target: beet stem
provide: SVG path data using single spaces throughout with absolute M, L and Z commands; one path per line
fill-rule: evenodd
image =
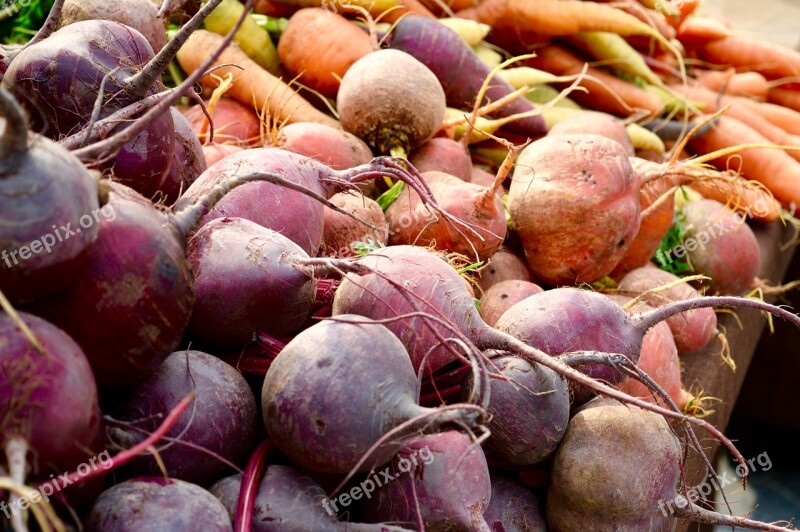
M 250 457 L 243 475 L 237 505 L 234 532 L 250 532 L 254 508 L 259 486 L 265 471 L 266 460 L 273 446 L 269 440 L 264 440 L 256 449 Z
M 63 486 L 58 484 L 63 475 L 41 483 L 35 487 L 41 492 L 43 487 L 48 485 L 54 493 L 69 485 L 82 483 L 104 474 L 109 471 L 123 466 L 153 446 L 164 437 L 195 399 L 196 393 L 192 391 L 173 408 L 160 426 L 149 436 L 129 449 L 122 451 L 110 459 L 103 468 L 92 468 L 87 474 L 81 474 L 78 470 L 68 474 Z
M 57 28 L 60 21 L 61 14 L 65 0 L 55 0 L 45 21 L 42 26 L 32 38 L 24 45 L 20 48 L 14 51 L 11 56 L 12 60 L 18 53 L 50 36 Z
M 0 142 L 0 158 L 4 169 L 14 166 L 17 158 L 28 152 L 27 136 L 28 132 L 28 122 L 21 108 L 11 94 L 5 88 L 0 88 L 0 114 L 4 117 L 6 122 Z
M 686 519 L 694 522 L 744 528 L 763 531 L 774 532 L 797 532 L 794 528 L 788 528 L 749 519 L 745 517 L 731 516 L 708 510 L 697 505 L 690 501 L 683 508 L 679 508 L 676 503 L 670 507 L 673 516 L 677 518 Z
M 704 296 L 698 298 L 674 301 L 646 312 L 633 318 L 634 325 L 642 335 L 653 326 L 678 313 L 699 308 L 716 307 L 736 307 L 754 308 L 780 317 L 800 328 L 800 316 L 792 313 L 781 307 L 770 304 L 760 300 L 751 299 L 732 296 Z
M 166 70 L 188 38 L 223 0 L 209 0 L 189 21 L 185 23 L 174 37 L 156 55 L 143 69 L 126 80 L 126 89 L 135 96 L 144 97 Z M 249 7 L 244 10 L 244 15 L 249 16 Z M 237 23 L 235 31 L 240 27 Z
M 104 102 L 105 92 L 105 84 L 115 73 L 119 71 L 119 67 L 115 67 L 104 75 L 100 84 L 94 107 L 88 124 L 86 127 L 86 133 L 80 147 L 85 146 L 89 141 L 91 137 L 93 129 L 100 116 Z
M 199 81 L 199 79 L 206 75 L 208 70 L 232 41 L 252 7 L 254 0 L 246 0 L 243 12 L 232 29 L 224 38 L 219 47 L 213 50 L 197 70 L 187 77 L 181 85 L 177 87 L 162 100 L 128 127 L 123 130 L 104 140 L 72 152 L 77 158 L 84 160 L 96 160 L 99 154 L 105 151 L 113 152 L 118 150 L 148 126 L 152 120 L 168 112 L 170 107 Z

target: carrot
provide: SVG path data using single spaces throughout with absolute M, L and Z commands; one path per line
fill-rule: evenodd
M 756 72 L 747 72 L 737 73 L 733 68 L 722 71 L 708 70 L 699 70 L 695 72 L 695 78 L 703 85 L 709 89 L 715 91 L 719 91 L 724 90 L 726 94 L 754 98 L 760 100 L 766 99 L 769 87 L 766 78 L 762 75 Z
M 729 96 L 720 96 L 700 85 L 691 87 L 675 84 L 671 86 L 675 91 L 683 94 L 688 98 L 704 105 L 704 112 L 717 112 L 721 107 L 730 106 L 726 115 L 746 124 L 770 142 L 775 144 L 800 146 L 800 138 L 790 134 L 771 122 L 761 115 L 761 104 L 752 101 L 745 98 Z M 786 153 L 800 162 L 800 151 L 790 151 Z
M 734 67 L 739 71 L 748 71 L 755 70 L 769 79 L 791 78 L 800 76 L 800 52 L 763 39 L 744 35 L 729 35 L 729 36 L 693 47 L 694 52 L 702 60 L 717 65 L 730 66 Z
M 342 16 L 321 8 L 304 8 L 293 15 L 281 36 L 278 46 L 278 53 L 281 63 L 292 76 L 297 76 L 300 82 L 329 97 L 335 97 L 341 78 L 353 63 L 373 50 L 370 36 L 353 23 Z
M 262 67 L 276 75 L 279 71 L 279 66 L 277 52 L 268 32 L 259 26 L 252 17 L 246 17 L 235 35 L 234 40 L 246 54 Z M 204 21 L 204 25 L 207 30 L 224 36 L 232 29 L 241 16 L 245 6 L 237 0 L 223 0 Z
M 767 102 L 759 102 L 758 106 L 761 115 L 775 125 L 781 128 L 792 135 L 800 135 L 800 108 L 797 110 L 778 104 Z
M 605 3 L 611 3 L 619 9 L 654 27 L 662 35 L 668 39 L 673 39 L 676 34 L 675 28 L 671 25 L 667 19 L 668 9 L 658 9 L 643 4 L 635 0 L 594 0 Z M 673 13 L 678 13 L 674 9 Z
M 688 47 L 700 45 L 708 42 L 722 39 L 730 35 L 730 28 L 721 20 L 707 16 L 694 16 L 685 19 L 678 28 L 676 37 L 683 45 Z
M 571 37 L 571 41 L 577 41 L 591 56 L 607 65 L 611 69 L 643 79 L 649 83 L 656 85 L 662 85 L 661 79 L 649 68 L 640 54 L 620 35 L 607 32 L 579 32 Z
M 800 112 L 800 90 L 789 89 L 781 87 L 773 87 L 769 89 L 767 98 L 769 102 L 775 104 Z
M 580 84 L 589 91 L 587 95 L 577 92 L 573 93 L 572 98 L 586 107 L 622 116 L 627 116 L 633 113 L 635 109 L 645 110 L 651 115 L 659 115 L 663 109 L 662 99 L 658 95 L 650 93 L 614 76 L 594 67 L 588 67 L 587 76 Z M 537 51 L 537 56 L 526 61 L 527 65 L 561 76 L 574 75 L 580 73 L 584 67 L 585 62 L 568 50 L 558 45 L 550 45 Z
M 725 170 L 730 166 L 739 166 L 744 177 L 760 182 L 769 189 L 778 201 L 785 205 L 800 204 L 800 163 L 781 150 L 764 148 L 747 148 L 740 151 L 741 157 L 738 162 L 733 159 L 729 162 L 728 158 L 718 158 L 711 162 L 720 169 Z M 745 144 L 769 144 L 768 140 L 750 127 L 740 121 L 728 116 L 723 115 L 718 117 L 715 126 L 702 136 L 692 138 L 689 142 L 689 146 L 694 152 L 704 154 Z
M 213 87 L 216 83 L 215 79 L 224 78 L 228 72 L 233 76 L 232 85 L 227 94 L 246 105 L 254 105 L 259 109 L 268 109 L 273 118 L 279 122 L 313 122 L 326 124 L 341 129 L 339 122 L 318 110 L 299 95 L 288 85 L 262 68 L 248 57 L 237 45 L 231 44 L 215 62 L 213 66 L 226 65 L 237 65 L 242 69 L 230 66 L 222 67 L 214 71 L 215 76 L 206 76 L 200 80 L 202 84 Z M 194 32 L 177 54 L 177 58 L 182 68 L 188 73 L 194 72 L 201 64 L 207 56 L 208 50 L 212 50 L 219 46 L 224 37 L 204 30 L 199 30 Z
M 718 179 L 711 178 L 692 182 L 689 186 L 708 199 L 712 199 L 727 205 L 735 211 L 744 211 L 749 213 L 754 220 L 765 222 L 776 221 L 780 217 L 781 206 L 769 192 L 759 186 L 755 186 L 742 177 L 738 176 L 734 178 Z

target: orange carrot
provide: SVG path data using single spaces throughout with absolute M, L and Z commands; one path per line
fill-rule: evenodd
M 628 117 L 636 109 L 646 110 L 650 115 L 659 115 L 663 109 L 663 103 L 660 97 L 656 95 L 594 67 L 588 67 L 587 76 L 580 84 L 589 91 L 588 94 L 575 91 L 569 96 L 588 108 Z M 537 56 L 526 61 L 528 65 L 557 75 L 564 76 L 579 74 L 584 67 L 585 62 L 568 50 L 558 45 L 550 45 L 537 51 Z
M 762 116 L 777 126 L 783 129 L 788 133 L 800 136 L 800 107 L 796 110 L 786 106 L 768 102 L 759 102 L 758 107 Z M 800 101 L 800 93 L 798 97 Z
M 722 39 L 730 35 L 730 28 L 724 21 L 707 16 L 694 16 L 685 19 L 678 28 L 677 33 L 677 38 L 683 45 L 688 47 L 701 45 L 708 42 Z
M 392 23 L 398 21 L 403 16 L 410 14 L 431 18 L 435 18 L 435 15 L 419 0 L 400 0 L 399 4 L 401 7 L 390 11 L 386 11 L 380 20 L 383 22 L 388 22 Z
M 717 168 L 725 170 L 731 167 L 740 169 L 745 178 L 758 181 L 768 188 L 779 202 L 785 205 L 793 204 L 800 205 L 800 163 L 781 150 L 765 148 L 746 148 L 739 151 L 741 157 L 722 157 L 711 161 Z M 692 138 L 689 142 L 689 146 L 695 153 L 706 154 L 722 149 L 748 144 L 770 144 L 767 139 L 745 124 L 731 117 L 723 115 L 718 117 L 715 125 L 702 136 Z
M 688 99 L 704 105 L 704 111 L 711 113 L 718 111 L 721 107 L 730 106 L 726 113 L 726 115 L 746 124 L 770 142 L 775 144 L 800 146 L 800 138 L 788 133 L 765 118 L 761 113 L 761 104 L 742 97 L 722 96 L 699 85 L 688 87 L 675 84 L 671 86 L 675 91 L 685 95 Z M 800 151 L 788 151 L 787 154 L 800 161 Z
M 715 65 L 730 66 L 734 67 L 739 71 L 758 71 L 768 79 L 791 78 L 800 76 L 800 52 L 760 38 L 743 35 L 730 35 L 692 48 L 700 59 Z
M 256 64 L 235 44 L 230 44 L 213 65 L 236 65 L 241 68 L 229 66 L 222 67 L 214 71 L 214 76 L 206 76 L 200 80 L 203 85 L 215 87 L 219 78 L 231 73 L 233 80 L 230 88 L 226 94 L 246 105 L 254 105 L 258 110 L 266 108 L 276 122 L 312 122 L 321 123 L 340 128 L 339 122 L 318 110 L 298 94 L 291 87 Z M 189 73 L 194 72 L 201 64 L 207 56 L 208 50 L 212 50 L 219 46 L 224 37 L 204 30 L 199 30 L 194 32 L 177 54 L 177 58 L 182 68 Z
M 278 47 L 278 55 L 281 63 L 292 76 L 297 76 L 300 82 L 328 97 L 334 97 L 338 89 L 341 78 L 354 62 L 373 51 L 372 45 L 369 35 L 352 22 L 342 16 L 321 8 L 304 8 L 293 15 L 281 36 Z
M 724 90 L 726 94 L 737 96 L 749 97 L 761 100 L 766 99 L 769 87 L 766 78 L 762 75 L 756 72 L 748 72 L 738 73 L 733 69 L 727 69 L 722 71 L 708 70 L 699 70 L 695 72 L 695 78 L 703 85 L 709 89 L 715 91 L 719 91 Z
M 776 104 L 800 112 L 800 89 L 790 89 L 782 87 L 774 87 L 769 89 L 768 94 L 768 102 Z

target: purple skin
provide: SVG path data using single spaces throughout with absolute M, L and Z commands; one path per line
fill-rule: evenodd
M 175 145 L 172 163 L 166 177 L 160 189 L 167 205 L 174 204 L 180 196 L 207 168 L 201 144 L 191 125 L 184 115 L 174 107 L 170 107 L 174 126 Z
M 145 66 L 153 57 L 153 50 L 144 36 L 134 29 L 112 21 L 88 20 L 70 24 L 19 53 L 14 59 L 3 77 L 3 86 L 15 94 L 34 121 L 34 126 L 49 137 L 55 139 L 75 133 L 89 123 L 101 84 L 105 76 L 110 74 L 104 85 L 104 104 L 97 119 L 101 119 L 145 97 L 164 90 L 159 80 L 144 94 L 135 94 L 126 87 L 126 81 Z M 115 157 L 102 164 L 102 169 L 112 172 L 117 181 L 130 186 L 149 198 L 156 194 L 163 183 L 172 160 L 175 141 L 172 115 L 166 112 L 124 146 Z M 118 67 L 114 75 L 109 73 Z
M 191 338 L 213 348 L 228 350 L 239 349 L 252 342 L 253 334 L 260 332 L 277 337 L 287 336 L 297 331 L 307 320 L 314 304 L 316 292 L 316 279 L 292 265 L 292 258 L 307 256 L 303 250 L 285 236 L 243 218 L 220 218 L 210 222 L 193 235 L 188 242 L 187 259 L 194 274 L 196 299 L 188 331 Z
M 638 361 L 643 339 L 643 334 L 625 310 L 605 296 L 596 292 L 565 287 L 542 292 L 529 297 L 513 306 L 505 312 L 496 325 L 498 330 L 508 333 L 522 341 L 552 356 L 583 350 L 624 354 L 634 362 Z M 615 384 L 620 382 L 624 377 L 621 372 L 606 365 L 592 364 L 575 368 L 589 376 Z M 582 402 L 592 395 L 587 391 L 573 386 L 576 402 Z
M 113 388 L 134 383 L 160 364 L 178 345 L 188 324 L 194 300 L 193 279 L 187 263 L 182 241 L 169 225 L 169 218 L 155 209 L 150 202 L 123 185 L 112 183 L 108 203 L 101 212 L 98 239 L 92 247 L 82 274 L 70 288 L 33 306 L 30 310 L 48 319 L 63 329 L 83 347 L 101 388 Z
M 52 141 L 39 136 L 28 136 L 27 122 L 20 108 L 7 91 L 0 89 L 0 111 L 7 121 L 0 143 L 0 254 L 0 288 L 11 301 L 18 304 L 33 301 L 63 288 L 74 280 L 84 263 L 89 249 L 97 237 L 98 228 L 92 217 L 98 207 L 98 182 L 75 157 Z M 87 227 L 81 227 L 81 219 Z
M 252 532 L 317 531 L 388 532 L 407 530 L 397 527 L 384 525 L 344 522 L 339 522 L 329 500 L 326 504 L 330 511 L 325 510 L 327 497 L 325 491 L 311 478 L 287 466 L 279 465 L 269 465 L 258 488 L 251 527 Z M 234 521 L 240 492 L 241 474 L 221 479 L 209 489 L 223 504 Z
M 495 474 L 491 474 L 491 500 L 488 508 L 484 513 L 484 518 L 492 532 L 547 532 L 547 525 L 544 514 L 544 505 L 534 493 L 525 486 L 515 480 Z
M 490 530 L 483 516 L 490 502 L 491 494 L 491 483 L 486 459 L 480 446 L 475 444 L 467 435 L 457 431 L 448 431 L 443 433 L 419 436 L 407 442 L 396 454 L 389 466 L 393 481 L 388 481 L 378 489 L 370 500 L 365 502 L 364 515 L 367 520 L 373 522 L 387 521 L 392 522 L 424 523 L 425 531 L 438 532 L 462 530 L 483 531 Z
M 484 64 L 454 31 L 431 18 L 411 15 L 403 18 L 397 25 L 391 35 L 389 42 L 391 47 L 408 53 L 427 66 L 436 76 L 444 89 L 448 106 L 460 109 L 471 110 L 483 82 L 489 75 L 491 68 Z M 547 129 L 542 117 L 538 115 L 517 120 L 505 126 L 506 130 L 536 138 L 546 133 Z M 515 114 L 532 111 L 535 107 L 524 97 L 513 100 L 490 116 L 497 118 L 505 117 Z M 495 77 L 491 82 L 483 104 L 496 101 L 513 92 L 513 88 L 505 81 Z
M 445 137 L 434 137 L 413 151 L 409 156 L 409 160 L 420 172 L 439 171 L 452 175 L 466 182 L 471 182 L 473 168 L 471 159 L 469 154 L 459 142 Z
M 37 351 L 29 340 L 6 314 L 0 315 L 0 337 L 2 341 L 0 352 L 0 404 L 5 405 L 0 427 L 1 441 L 4 446 L 8 438 L 19 435 L 25 438 L 33 451 L 30 455 L 35 461 L 36 470 L 41 474 L 45 472 L 62 473 L 85 461 L 98 441 L 101 433 L 101 415 L 98 403 L 97 389 L 91 369 L 80 347 L 61 330 L 41 318 L 21 312 L 21 318 L 44 348 L 44 354 Z
M 309 255 L 315 254 L 320 246 L 323 229 L 323 204 L 309 197 L 270 183 L 262 182 L 245 184 L 227 195 L 200 221 L 199 228 L 215 219 L 225 217 L 241 217 L 265 227 L 278 231 L 300 246 Z M 193 203 L 224 177 L 231 175 L 242 175 L 254 172 L 276 172 L 325 196 L 333 195 L 325 190 L 323 179 L 334 173 L 330 168 L 307 157 L 277 148 L 268 147 L 240 151 L 224 158 L 203 172 L 175 204 L 176 209 L 181 209 L 184 205 Z
M 236 464 L 243 465 L 254 444 L 258 423 L 255 397 L 244 377 L 230 365 L 211 355 L 197 351 L 178 351 L 169 356 L 154 373 L 129 391 L 109 408 L 115 419 L 133 424 L 149 433 L 155 430 L 172 409 L 192 391 L 197 393 L 193 403 L 170 430 L 167 435 L 209 450 Z M 176 443 L 162 442 L 158 452 L 170 477 L 204 486 L 209 485 L 231 471 L 230 467 L 207 453 Z M 125 476 L 158 475 L 160 470 L 157 461 L 146 453 L 124 468 Z M 130 429 L 116 427 L 108 430 L 111 439 L 127 449 L 145 438 L 147 434 Z
M 531 465 L 540 462 L 554 452 L 563 437 L 569 419 L 570 405 L 568 382 L 554 371 L 539 365 L 532 365 L 519 357 L 501 356 L 490 361 L 497 368 L 489 366 L 491 371 L 507 377 L 509 381 L 490 379 L 490 402 L 488 410 L 491 418 L 487 425 L 491 434 L 485 445 L 488 451 L 502 460 L 517 465 Z M 471 384 L 462 388 L 465 393 L 471 388 Z
M 271 441 L 295 463 L 312 470 L 333 473 L 348 473 L 375 442 L 390 430 L 419 415 L 428 414 L 426 418 L 410 426 L 408 431 L 420 430 L 435 431 L 443 423 L 464 418 L 454 407 L 443 411 L 420 407 L 416 402 L 417 381 L 407 353 L 396 337 L 381 324 L 323 321 L 303 331 L 290 341 L 268 370 L 262 390 L 261 402 L 266 430 Z M 366 471 L 389 460 L 398 447 L 397 438 L 392 438 L 393 444 L 382 445 L 359 466 L 359 471 Z M 338 316 L 340 320 L 369 321 L 359 316 Z
M 224 506 L 212 494 L 196 485 L 176 479 L 165 479 L 161 477 L 144 477 L 126 481 L 116 485 L 103 492 L 95 503 L 85 522 L 87 532 L 132 532 L 144 530 L 168 530 L 172 532 L 195 532 L 200 529 L 206 532 L 231 532 L 233 528 Z

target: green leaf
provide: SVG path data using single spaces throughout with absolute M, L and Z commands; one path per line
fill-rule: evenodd
M 356 254 L 360 256 L 365 255 L 371 252 L 385 247 L 382 243 L 378 242 L 351 242 L 351 248 Z
M 683 258 L 675 256 L 676 248 L 684 245 L 684 239 L 686 232 L 685 221 L 686 223 L 686 217 L 682 210 L 676 210 L 672 227 L 666 234 L 652 260 L 661 269 L 677 276 L 681 276 L 692 271 L 685 254 Z
M 484 265 L 484 261 L 480 261 L 475 263 L 469 264 L 457 270 L 460 276 L 468 272 L 473 271 L 478 269 Z

